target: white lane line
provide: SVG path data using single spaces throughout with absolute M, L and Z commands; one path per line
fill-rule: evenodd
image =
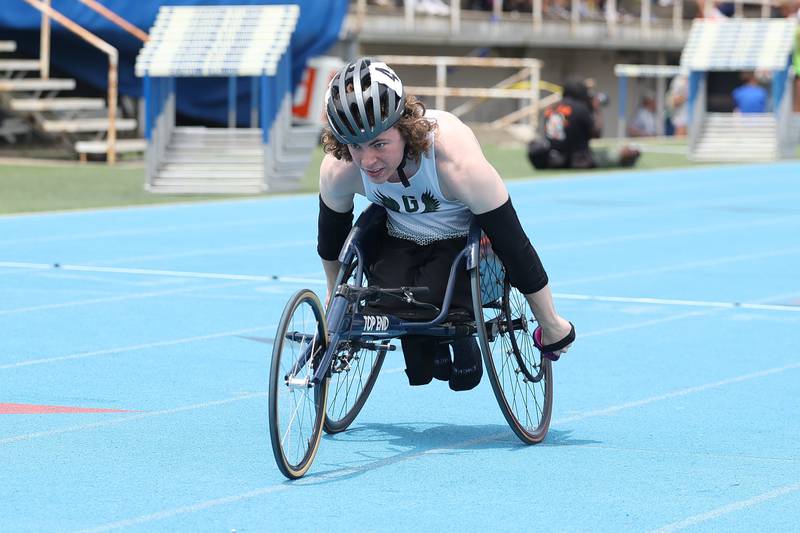
M 213 289 L 238 285 L 237 283 L 222 283 L 224 284 L 207 285 L 177 288 L 169 290 L 155 291 L 133 294 L 128 294 L 116 296 L 81 300 L 16 308 L 0 310 L 0 316 L 7 315 L 45 310 L 57 309 L 87 305 L 151 298 L 175 294 Z
M 412 460 L 439 453 L 447 453 L 456 448 L 463 448 L 495 440 L 510 438 L 510 432 L 502 432 L 418 452 L 396 456 L 371 462 L 358 467 L 348 467 L 312 475 L 290 483 L 286 482 L 257 489 L 243 493 L 209 500 L 192 505 L 169 509 L 150 514 L 117 521 L 82 530 L 81 533 L 100 533 L 155 521 L 257 497 L 267 494 L 300 486 L 317 484 L 386 466 Z M 800 368 L 800 364 L 788 365 L 712 383 L 684 389 L 634 402 L 630 402 L 565 418 L 554 420 L 552 424 L 557 425 L 598 416 L 606 416 L 628 409 L 709 389 L 773 374 L 796 368 Z M 785 490 L 779 494 L 769 493 L 773 498 L 794 491 Z
M 672 523 L 650 531 L 649 533 L 669 533 L 695 526 L 722 516 L 755 506 L 767 501 L 800 491 L 800 483 L 795 483 L 782 486 L 770 491 L 758 495 L 751 498 L 734 502 L 707 512 L 691 516 L 677 522 Z
M 270 281 L 292 283 L 304 283 L 324 286 L 325 280 L 319 278 L 295 276 L 227 274 L 223 273 L 113 267 L 63 264 L 57 267 L 44 263 L 6 262 L 0 260 L 0 268 L 18 268 L 40 270 L 54 270 L 105 273 L 113 273 L 184 278 L 215 279 L 238 281 L 256 281 L 265 282 Z M 607 296 L 567 293 L 554 293 L 553 297 L 570 300 L 678 306 L 783 311 L 800 312 L 800 306 L 787 304 L 771 304 L 740 302 L 729 302 L 698 300 Z M 747 260 L 754 257 L 800 253 L 800 248 L 763 254 L 752 254 L 690 264 L 706 265 L 727 261 Z M 581 283 L 589 278 L 567 280 L 558 284 Z M 690 268 L 685 264 L 669 267 L 664 267 L 656 270 Z M 613 277 L 628 276 L 640 271 L 630 271 L 622 274 L 614 274 Z
M 681 397 L 708 390 L 785 372 L 791 370 L 800 369 L 800 363 L 795 363 L 735 377 L 701 385 L 685 388 L 639 400 L 577 414 L 556 420 L 556 424 L 564 424 L 600 416 L 607 416 L 616 414 L 622 411 L 643 406 L 670 399 Z
M 70 360 L 76 360 L 99 356 L 117 354 L 160 347 L 169 346 L 214 339 L 247 334 L 265 330 L 274 330 L 278 324 L 270 325 L 202 335 L 140 344 L 78 353 L 46 358 L 33 359 L 25 360 L 7 364 L 0 365 L 0 370 L 6 370 Z
M 230 221 L 219 221 L 211 223 L 207 222 L 192 224 L 182 224 L 159 226 L 147 228 L 138 228 L 67 234 L 63 235 L 54 235 L 0 240 L 0 246 L 27 244 L 35 244 L 55 242 L 116 237 L 126 237 L 160 235 L 172 233 L 179 233 L 183 234 L 190 231 L 203 231 L 201 230 L 256 226 L 273 227 L 277 224 L 284 225 L 298 225 L 307 221 L 311 221 L 312 217 L 304 216 L 290 219 L 286 218 L 277 219 L 273 217 L 255 218 Z
M 98 266 L 84 265 L 60 264 L 56 267 L 52 264 L 40 263 L 12 262 L 0 261 L 0 268 L 23 268 L 39 270 L 94 272 L 99 273 L 117 273 L 124 274 L 204 279 L 218 279 L 236 281 L 257 281 L 261 282 L 272 281 L 277 281 L 293 283 L 302 283 L 325 284 L 325 279 L 288 276 L 266 275 L 252 275 L 170 270 Z
M 733 202 L 741 202 L 749 206 L 756 202 L 768 202 L 772 200 L 783 201 L 800 197 L 798 194 L 781 193 L 777 194 L 751 195 L 737 195 L 725 197 L 718 197 L 713 200 L 705 200 L 676 203 L 665 203 L 649 202 L 636 198 L 626 201 L 626 205 L 614 204 L 611 210 L 609 205 L 598 204 L 596 211 L 586 211 L 587 205 L 580 205 L 566 197 L 558 200 L 570 209 L 575 209 L 576 214 L 565 214 L 563 205 L 558 215 L 548 212 L 533 213 L 529 214 L 523 213 L 519 216 L 523 226 L 534 225 L 551 224 L 554 218 L 561 224 L 572 222 L 636 217 L 640 212 L 649 217 L 656 213 L 667 213 L 677 211 L 688 211 L 694 209 L 710 209 L 727 207 Z
M 317 244 L 317 240 L 306 240 L 281 243 L 260 244 L 250 245 L 228 246 L 229 247 L 220 246 L 209 248 L 199 248 L 181 252 L 156 254 L 126 257 L 95 262 L 95 265 L 109 266 L 122 263 L 122 264 L 139 262 L 197 257 L 223 256 L 245 252 L 258 252 L 300 247 L 309 248 Z M 252 258 L 248 261 L 253 262 Z
M 749 220 L 744 222 L 678 229 L 663 231 L 656 231 L 633 234 L 629 233 L 624 235 L 552 244 L 540 244 L 536 246 L 537 250 L 544 251 L 552 251 L 577 248 L 581 249 L 591 246 L 601 246 L 646 240 L 654 240 L 674 237 L 695 235 L 746 228 L 783 224 L 793 221 L 800 221 L 800 215 L 794 215 L 753 221 Z
M 650 298 L 644 297 L 628 297 L 598 296 L 581 294 L 553 293 L 554 298 L 570 300 L 645 304 L 674 306 L 697 307 L 703 307 L 727 309 L 746 309 L 779 311 L 800 312 L 800 305 L 782 304 L 769 304 L 738 302 L 729 302 L 694 300 Z
M 82 529 L 75 533 L 100 533 L 147 523 L 180 515 L 192 513 L 219 506 L 254 498 L 268 494 L 288 490 L 293 486 L 288 483 L 287 484 L 264 487 L 240 494 L 231 496 L 223 497 L 195 504 L 159 512 L 134 518 L 122 520 L 87 529 Z
M 712 259 L 693 261 L 653 268 L 632 270 L 565 280 L 553 283 L 555 287 L 571 285 L 637 276 L 648 276 L 662 273 L 716 266 L 724 264 L 793 255 L 800 253 L 800 247 L 795 247 L 762 252 L 719 257 Z

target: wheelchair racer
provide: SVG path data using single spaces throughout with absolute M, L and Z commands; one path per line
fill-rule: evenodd
M 538 343 L 543 355 L 554 360 L 567 351 L 574 338 L 574 327 L 556 312 L 546 272 L 520 223 L 502 178 L 485 157 L 471 129 L 449 112 L 426 109 L 420 101 L 405 93 L 401 79 L 384 63 L 363 57 L 343 67 L 331 80 L 325 98 L 328 125 L 321 140 L 326 154 L 321 164 L 317 252 L 321 257 L 327 280 L 327 300 L 331 297 L 340 265 L 337 258 L 352 226 L 355 193 L 386 208 L 387 220 L 384 236 L 377 240 L 368 269 L 370 284 L 385 288 L 407 286 L 429 286 L 430 293 L 417 299 L 441 307 L 453 258 L 465 247 L 469 227 L 474 216 L 491 242 L 494 251 L 504 264 L 511 284 L 525 296 L 540 327 Z M 401 338 L 409 385 L 425 385 L 435 378 L 448 381 L 452 390 L 469 390 L 478 385 L 482 375 L 481 353 L 474 336 L 452 340 L 451 347 L 429 337 L 408 335 Z M 471 311 L 471 297 L 466 269 L 459 269 L 451 309 Z

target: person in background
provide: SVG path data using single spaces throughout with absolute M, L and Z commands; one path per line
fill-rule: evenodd
M 750 72 L 742 73 L 743 84 L 738 87 L 732 92 L 732 96 L 735 106 L 735 112 L 746 114 L 753 113 L 765 113 L 767 109 L 768 94 L 766 89 L 760 85 L 754 73 Z
M 628 135 L 631 137 L 651 137 L 657 135 L 658 131 L 657 127 L 656 106 L 656 101 L 654 95 L 649 92 L 643 96 L 641 104 L 628 127 Z
M 607 97 L 601 93 L 591 93 L 585 80 L 570 77 L 564 85 L 562 99 L 545 110 L 544 139 L 534 139 L 528 146 L 528 159 L 536 169 L 586 169 L 600 167 L 633 166 L 640 155 L 636 148 L 625 146 L 616 155 L 603 150 L 590 150 L 590 139 L 600 137 L 602 130 L 602 119 L 601 108 Z
M 688 123 L 688 77 L 684 74 L 679 74 L 671 81 L 666 98 L 666 106 L 670 116 L 670 120 L 674 129 L 674 135 L 681 137 L 687 135 Z

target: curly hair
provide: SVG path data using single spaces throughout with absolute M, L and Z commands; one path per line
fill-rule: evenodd
M 406 141 L 406 157 L 416 161 L 422 154 L 430 149 L 432 142 L 429 134 L 436 129 L 436 124 L 424 117 L 426 109 L 424 104 L 415 97 L 407 94 L 404 98 L 404 108 L 401 117 L 394 126 L 398 129 L 402 136 Z M 337 159 L 351 162 L 352 158 L 346 144 L 341 143 L 334 135 L 329 127 L 325 127 L 322 136 L 322 144 L 325 153 L 332 155 Z

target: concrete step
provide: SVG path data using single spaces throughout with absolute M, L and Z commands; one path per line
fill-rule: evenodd
M 70 133 L 93 132 L 108 131 L 109 127 L 109 120 L 106 118 L 97 118 L 87 119 L 66 120 L 46 120 L 42 122 L 42 127 L 45 131 L 53 133 Z M 115 123 L 117 131 L 134 131 L 137 127 L 137 121 L 134 119 L 117 119 Z
M 264 155 L 264 151 L 262 147 L 254 148 L 245 148 L 233 147 L 226 149 L 213 149 L 208 147 L 196 146 L 184 146 L 171 144 L 166 148 L 170 158 L 174 156 L 185 159 L 190 158 L 217 159 L 215 158 L 228 159 L 236 159 L 240 158 L 251 159 L 261 159 Z
M 160 172 L 170 171 L 192 173 L 193 175 L 197 173 L 204 174 L 208 172 L 218 175 L 222 180 L 235 174 L 243 173 L 263 175 L 263 164 L 258 161 L 251 161 L 253 162 L 229 163 L 190 162 L 172 163 L 166 163 L 160 166 Z
M 764 160 L 768 160 L 778 158 L 778 150 L 745 152 L 746 151 L 728 151 L 713 149 L 703 149 L 695 151 L 692 155 L 694 157 L 709 158 L 713 158 L 716 160 L 747 160 L 751 159 Z
M 16 42 L 12 41 L 6 41 L 2 40 L 4 41 L 0 41 L 0 52 L 12 52 L 16 51 Z
M 173 154 L 168 154 L 161 162 L 164 168 L 169 168 L 182 167 L 187 168 L 194 167 L 220 169 L 231 168 L 263 168 L 263 158 L 239 158 L 209 159 L 202 157 L 177 157 Z
M 159 179 L 145 188 L 149 191 L 154 193 L 169 194 L 259 194 L 265 192 L 261 181 L 257 182 L 253 180 L 239 183 L 220 183 L 192 182 L 165 180 Z
M 263 151 L 263 146 L 260 142 L 256 143 L 232 142 L 222 143 L 204 142 L 201 140 L 182 140 L 172 138 L 169 142 L 169 147 L 178 150 L 199 150 L 216 151 L 220 153 L 226 153 L 232 150 L 239 150 L 254 151 L 259 150 Z
M 10 72 L 19 71 L 23 71 L 32 72 L 39 71 L 40 67 L 40 63 L 38 60 L 16 59 L 0 59 L 0 71 Z
M 712 128 L 703 128 L 703 135 L 719 135 L 727 137 L 741 138 L 758 137 L 774 137 L 778 126 L 773 126 L 771 127 L 745 128 L 720 128 L 716 127 Z
M 0 92 L 26 92 L 71 90 L 76 87 L 76 83 L 74 79 L 53 79 L 26 78 L 22 79 L 8 79 L 0 80 Z
M 58 98 L 41 99 L 33 98 L 15 98 L 11 99 L 10 104 L 11 108 L 16 111 L 25 112 L 62 111 L 97 110 L 105 108 L 105 100 L 101 98 L 86 98 L 60 97 Z
M 199 126 L 181 126 L 175 128 L 174 133 L 177 135 L 194 135 L 210 137 L 247 136 L 256 137 L 261 137 L 261 130 L 258 128 L 211 128 Z
M 218 181 L 222 183 L 232 180 L 242 179 L 263 180 L 264 174 L 263 169 L 238 169 L 234 168 L 222 169 L 205 169 L 193 170 L 173 167 L 169 169 L 159 169 L 157 173 L 157 179 L 198 180 L 209 180 Z
M 264 153 L 259 153 L 255 156 L 245 156 L 226 154 L 217 154 L 209 155 L 208 153 L 186 154 L 182 152 L 167 152 L 162 161 L 165 165 L 172 164 L 178 165 L 183 164 L 187 164 L 236 165 L 240 164 L 253 165 L 260 165 L 264 164 Z
M 76 151 L 80 154 L 105 154 L 108 149 L 108 142 L 105 140 L 96 140 L 92 141 L 77 141 L 74 146 Z M 142 152 L 146 151 L 147 143 L 145 139 L 117 139 L 116 144 L 116 153 L 129 153 Z

